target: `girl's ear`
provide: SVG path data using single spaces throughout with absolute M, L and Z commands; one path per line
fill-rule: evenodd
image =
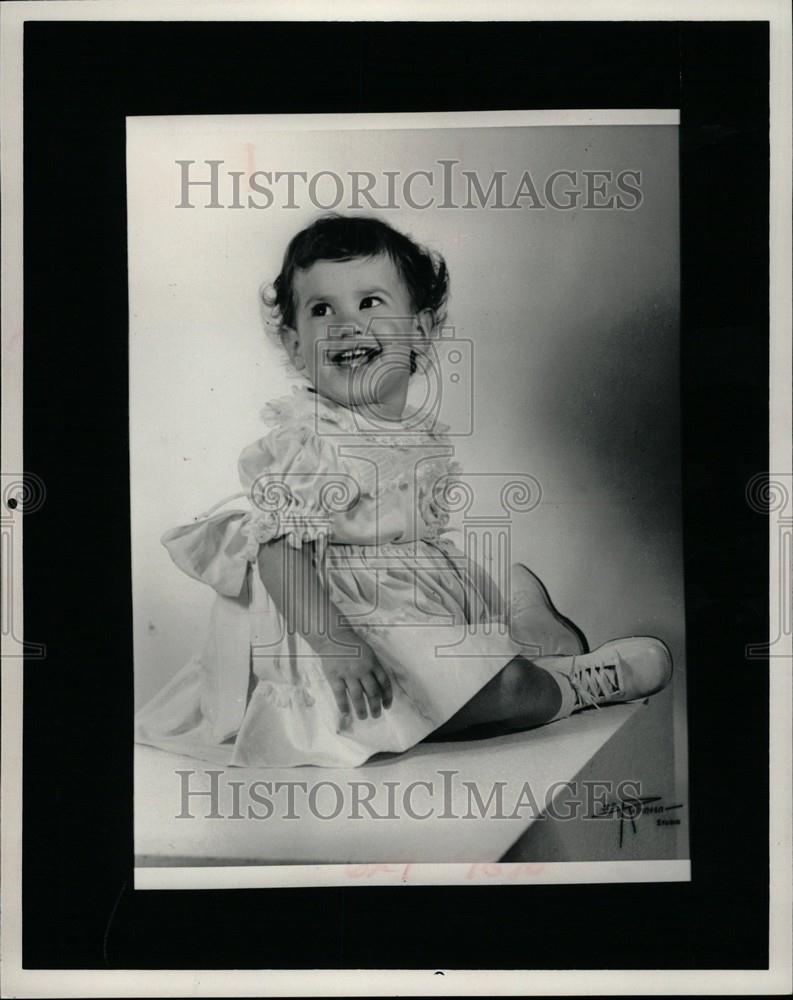
M 290 327 L 283 326 L 281 332 L 282 341 L 287 352 L 295 368 L 299 371 L 305 369 L 306 365 L 300 347 L 299 337 L 297 331 Z
M 416 346 L 419 351 L 426 350 L 432 337 L 434 330 L 434 318 L 431 310 L 426 309 L 416 314 L 416 329 L 419 336 L 419 342 Z

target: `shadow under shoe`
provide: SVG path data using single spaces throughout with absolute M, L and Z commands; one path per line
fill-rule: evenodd
M 530 657 L 552 655 L 575 655 L 588 653 L 589 647 L 586 637 L 581 629 L 556 609 L 545 586 L 539 578 L 523 564 L 516 563 L 511 566 L 511 599 L 509 603 L 509 627 L 511 637 L 525 648 L 525 655 Z

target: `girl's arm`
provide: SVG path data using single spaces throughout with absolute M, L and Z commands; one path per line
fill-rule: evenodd
M 333 691 L 339 710 L 345 715 L 350 713 L 350 702 L 360 720 L 367 717 L 367 699 L 373 719 L 379 717 L 382 708 L 389 708 L 393 699 L 392 687 L 387 674 L 374 656 L 369 646 L 348 626 L 341 624 L 341 614 L 323 589 L 312 558 L 313 545 L 305 544 L 297 549 L 282 537 L 263 544 L 259 549 L 258 564 L 261 581 L 284 619 L 288 633 L 302 635 L 321 658 L 323 670 Z

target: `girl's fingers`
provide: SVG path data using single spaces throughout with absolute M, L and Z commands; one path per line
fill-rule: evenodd
M 373 718 L 378 718 L 381 713 L 381 701 L 382 695 L 379 683 L 375 677 L 373 672 L 360 678 L 360 682 L 366 694 L 369 704 L 370 711 Z
M 379 684 L 382 694 L 382 703 L 384 709 L 389 709 L 393 701 L 393 691 L 390 679 L 387 673 L 381 665 L 377 664 L 373 669 L 373 673 Z
M 348 715 L 350 711 L 350 705 L 349 707 L 347 688 L 344 682 L 340 677 L 332 681 L 330 685 L 339 709 L 342 715 Z
M 359 680 L 347 680 L 347 690 L 354 710 L 358 718 L 363 720 L 367 718 L 367 714 L 366 701 L 363 688 Z

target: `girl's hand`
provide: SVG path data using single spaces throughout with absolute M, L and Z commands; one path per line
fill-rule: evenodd
M 327 628 L 322 620 L 340 623 L 342 616 L 323 591 L 312 558 L 312 548 L 308 544 L 297 550 L 282 537 L 261 545 L 258 558 L 259 571 L 262 582 L 285 621 L 290 632 L 301 634 L 321 658 L 322 668 L 331 686 L 340 712 L 344 715 L 350 715 L 350 704 L 360 719 L 367 719 L 367 705 L 372 718 L 378 718 L 382 710 L 391 707 L 393 695 L 390 679 L 367 645 L 349 626 L 341 624 Z M 287 597 L 286 578 L 295 581 Z M 317 613 L 322 608 L 326 609 L 324 617 Z
M 325 655 L 322 659 L 322 668 L 328 680 L 340 711 L 344 715 L 350 714 L 350 704 L 360 720 L 367 719 L 367 703 L 372 718 L 379 718 L 382 710 L 390 708 L 393 701 L 393 689 L 387 673 L 374 656 L 370 648 L 356 636 L 352 641 L 346 640 L 348 644 L 357 646 L 359 655 L 355 657 L 353 649 L 349 657 L 344 655 L 343 647 L 337 647 L 336 655 Z

